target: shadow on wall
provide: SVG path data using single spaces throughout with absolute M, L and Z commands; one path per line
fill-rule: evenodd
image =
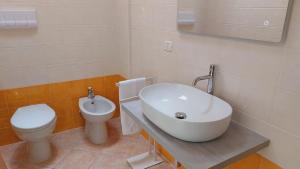
M 38 28 L 33 28 L 29 29 L 4 29 L 0 30 L 0 36 L 4 38 L 8 38 L 13 39 L 14 37 L 19 39 L 22 38 L 31 38 L 37 35 L 39 31 Z

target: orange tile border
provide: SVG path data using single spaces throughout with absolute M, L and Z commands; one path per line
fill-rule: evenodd
M 119 117 L 118 90 L 115 84 L 120 81 L 126 79 L 120 75 L 108 75 L 110 76 L 97 77 L 86 79 L 55 83 L 34 86 L 12 89 L 0 90 L 0 123 L 1 121 L 0 130 L 0 145 L 3 145 L 13 143 L 19 141 L 15 134 L 12 130 L 9 122 L 11 117 L 18 107 L 35 104 L 44 103 L 48 104 L 56 111 L 58 119 L 56 128 L 55 132 L 63 131 L 69 129 L 79 127 L 84 125 L 84 121 L 80 114 L 79 109 L 77 105 L 79 98 L 87 95 L 87 87 L 92 85 L 97 95 L 101 95 L 113 101 L 117 105 L 117 109 L 113 117 Z
M 261 156 L 262 160 L 261 167 L 261 169 L 284 169 L 271 161 Z
M 243 159 L 229 166 L 230 169 L 260 169 L 261 161 L 262 159 L 260 158 L 262 157 L 257 154 L 254 154 L 250 155 Z

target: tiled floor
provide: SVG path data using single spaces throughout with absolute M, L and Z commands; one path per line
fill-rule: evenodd
M 24 142 L 1 147 L 0 148 L 1 153 L 9 169 L 131 169 L 126 162 L 126 159 L 140 153 L 146 152 L 148 148 L 146 142 L 142 137 L 137 135 L 131 136 L 121 136 L 119 119 L 109 120 L 108 126 L 109 128 L 109 141 L 102 145 L 92 145 L 84 136 L 82 128 L 75 129 L 55 134 L 52 138 L 54 153 L 53 158 L 46 162 L 39 164 L 31 163 L 26 157 L 25 146 Z M 150 169 L 170 169 L 172 168 L 167 162 L 152 168 Z

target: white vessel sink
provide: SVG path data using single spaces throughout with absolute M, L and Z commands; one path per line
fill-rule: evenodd
M 202 142 L 214 139 L 222 135 L 227 129 L 231 121 L 232 109 L 230 105 L 224 101 L 218 98 L 193 87 L 181 84 L 163 83 L 159 83 L 144 88 L 140 91 L 139 96 L 142 102 L 143 111 L 145 116 L 162 130 L 175 137 L 186 141 L 197 142 Z

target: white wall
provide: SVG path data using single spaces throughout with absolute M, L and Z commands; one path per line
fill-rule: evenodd
M 196 76 L 208 74 L 209 64 L 217 64 L 216 95 L 229 102 L 234 108 L 234 119 L 239 122 L 271 139 L 271 145 L 267 148 L 261 151 L 262 154 L 281 165 L 287 169 L 294 169 L 299 168 L 300 164 L 299 158 L 300 146 L 300 113 L 299 109 L 300 95 L 300 0 L 295 0 L 289 31 L 287 39 L 284 43 L 276 44 L 240 40 L 224 38 L 217 38 L 206 36 L 198 36 L 180 33 L 176 30 L 176 20 L 177 0 L 131 0 L 131 47 L 132 53 L 131 76 L 135 77 L 144 75 L 157 77 L 159 81 L 169 81 L 190 84 Z M 174 50 L 170 53 L 164 51 L 163 46 L 165 40 L 170 40 L 174 41 Z M 206 84 L 203 82 L 202 87 Z
M 129 75 L 130 67 L 130 32 L 129 25 L 130 27 L 129 12 L 129 1 L 127 0 L 115 0 L 117 5 L 116 6 L 116 11 L 115 9 L 116 15 L 116 28 L 118 45 L 119 45 L 117 50 L 118 54 L 117 53 L 118 58 L 115 62 L 119 62 L 119 66 L 120 72 L 118 73 L 122 75 L 125 77 Z
M 117 19 L 119 10 L 116 10 L 116 6 L 119 6 L 119 0 L 0 0 L 0 8 L 32 7 L 37 8 L 39 24 L 37 30 L 0 30 L 0 88 L 12 88 L 53 82 L 71 80 L 118 73 L 123 72 L 122 64 L 119 60 L 120 44 L 118 31 L 121 22 Z

